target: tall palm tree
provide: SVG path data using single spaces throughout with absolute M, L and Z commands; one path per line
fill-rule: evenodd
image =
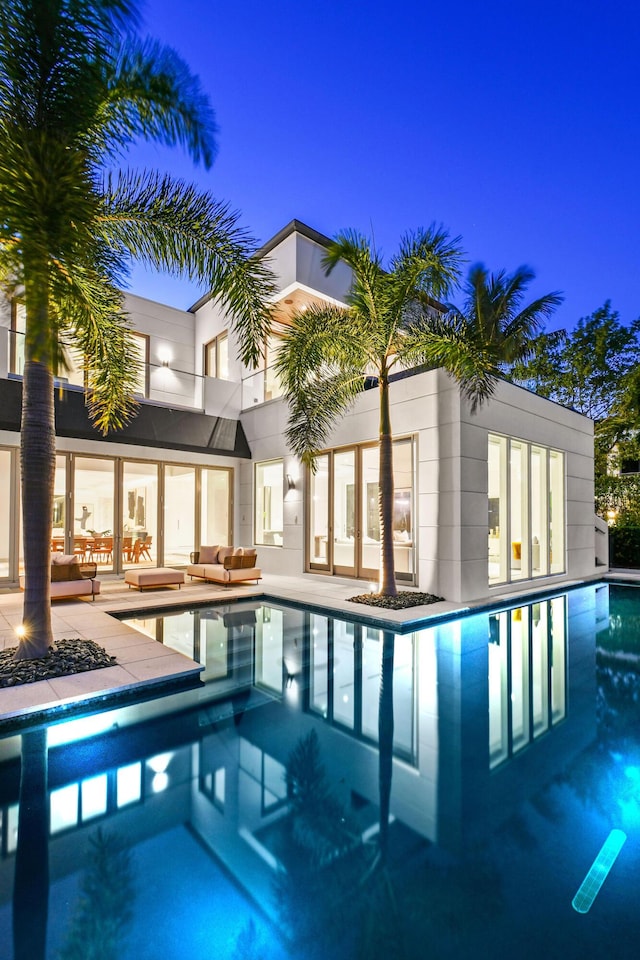
M 551 292 L 524 304 L 527 288 L 536 276 L 529 267 L 521 266 L 510 275 L 503 271 L 491 275 L 483 264 L 475 264 L 470 269 L 463 290 L 463 304 L 461 309 L 449 304 L 447 313 L 430 319 L 425 328 L 420 322 L 415 331 L 414 357 L 417 361 L 444 367 L 455 377 L 474 410 L 493 394 L 497 381 L 507 373 L 508 368 L 527 359 L 534 351 L 535 339 L 543 323 L 564 300 L 560 292 Z
M 0 8 L 0 281 L 9 294 L 20 292 L 26 304 L 25 357 L 21 435 L 21 471 L 25 569 L 24 638 L 17 649 L 18 658 L 45 656 L 52 641 L 49 598 L 49 559 L 55 462 L 54 375 L 66 365 L 65 344 L 71 343 L 85 354 L 88 411 L 101 432 L 122 426 L 136 411 L 132 398 L 136 371 L 120 289 L 132 258 L 169 271 L 183 273 L 219 294 L 239 324 L 242 360 L 255 363 L 270 324 L 266 299 L 273 289 L 267 267 L 251 256 L 256 247 L 227 207 L 185 183 L 149 172 L 119 172 L 112 167 L 136 138 L 182 146 L 194 160 L 210 167 L 215 153 L 215 126 L 211 110 L 198 82 L 174 51 L 136 36 L 137 14 L 134 0 L 4 0 Z
M 353 279 L 347 307 L 314 307 L 295 315 L 284 335 L 276 364 L 290 412 L 286 436 L 292 451 L 311 469 L 335 424 L 374 377 L 379 389 L 379 506 L 381 537 L 380 592 L 388 597 L 396 594 L 392 531 L 393 507 L 392 435 L 389 396 L 390 379 L 394 371 L 419 366 L 444 367 L 455 377 L 473 410 L 491 396 L 504 364 L 525 355 L 543 317 L 547 316 L 562 299 L 554 292 L 522 306 L 524 292 L 534 273 L 522 266 L 510 277 L 503 272 L 491 277 L 480 264 L 470 269 L 462 310 L 449 306 L 446 310 L 437 301 L 448 295 L 459 279 L 461 257 L 458 237 L 452 241 L 444 230 L 433 227 L 405 236 L 387 271 L 367 240 L 352 230 L 341 234 L 330 244 L 323 261 L 328 273 L 341 261 L 351 267 Z

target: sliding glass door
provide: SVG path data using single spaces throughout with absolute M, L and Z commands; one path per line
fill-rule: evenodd
M 316 459 L 316 472 L 308 476 L 308 507 L 306 516 L 307 570 L 377 580 L 380 567 L 381 532 L 379 513 L 379 449 L 377 443 L 368 443 L 323 453 Z M 396 576 L 398 580 L 413 581 L 415 568 L 413 529 L 414 516 L 413 497 L 413 439 L 394 440 L 394 489 L 392 531 Z

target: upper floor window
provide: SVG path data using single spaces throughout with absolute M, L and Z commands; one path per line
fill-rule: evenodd
M 10 372 L 22 376 L 24 371 L 26 319 L 26 307 L 22 300 L 14 300 L 12 306 L 12 335 L 10 365 Z M 86 387 L 85 378 L 84 359 L 82 353 L 73 343 L 73 333 L 67 330 L 61 337 L 66 353 L 68 368 L 59 371 L 56 383 Z M 148 396 L 148 369 L 149 337 L 132 331 L 129 335 L 131 340 L 132 350 L 137 368 L 137 381 L 133 391 L 138 395 L 144 397 Z
M 205 376 L 212 377 L 225 380 L 229 380 L 229 356 L 228 333 L 225 331 L 206 344 L 204 348 L 204 370 Z

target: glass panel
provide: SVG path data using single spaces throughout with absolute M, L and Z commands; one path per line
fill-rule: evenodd
M 52 552 L 65 552 L 65 536 L 67 524 L 66 509 L 66 456 L 57 454 L 56 459 L 54 486 L 54 496 L 52 516 Z
M 328 566 L 329 514 L 329 455 L 321 455 L 316 460 L 316 472 L 310 474 L 310 563 L 315 565 Z
M 219 336 L 217 340 L 217 375 L 219 379 L 229 380 L 229 352 L 228 335 L 225 333 Z
M 274 365 L 276 357 L 280 347 L 280 338 L 270 335 L 267 340 L 266 350 L 265 391 L 264 400 L 266 401 L 274 399 L 282 395 L 282 389 L 279 381 L 276 375 Z
M 490 767 L 495 766 L 508 757 L 508 672 L 507 613 L 489 616 L 488 671 L 489 705 L 489 739 Z
M 114 516 L 114 462 L 106 459 L 75 457 L 74 484 L 73 551 L 82 560 L 95 562 L 100 569 L 112 569 L 114 562 L 113 554 Z
M 547 463 L 546 450 L 538 447 L 531 447 L 531 573 L 533 577 L 548 574 L 548 527 L 546 506 L 547 502 Z
M 194 651 L 194 636 L 195 622 L 189 610 L 184 612 L 165 616 L 163 627 L 163 644 L 192 659 L 196 659 L 196 651 Z
M 225 801 L 225 795 L 226 779 L 225 768 L 221 767 L 216 770 L 214 774 L 213 789 L 213 798 L 216 805 L 223 809 Z
M 256 640 L 256 682 L 265 685 L 278 694 L 282 694 L 283 680 L 283 611 L 268 608 L 262 610 L 262 615 L 258 614 L 258 622 Z
M 372 627 L 363 627 L 362 664 L 362 731 L 363 735 L 377 741 L 379 733 L 378 726 L 378 718 L 380 694 L 382 645 L 382 631 Z
M 10 574 L 9 558 L 10 556 L 11 518 L 15 495 L 12 482 L 12 455 L 10 450 L 0 450 L 0 489 L 5 493 L 0 501 L 0 578 L 8 578 Z
M 50 830 L 51 834 L 76 826 L 78 822 L 78 784 L 74 783 L 52 791 L 50 795 Z
M 230 524 L 229 519 L 230 490 L 231 472 L 225 469 L 203 468 L 201 474 L 201 532 L 200 543 L 206 545 L 228 545 Z
M 529 558 L 528 553 L 528 495 L 527 472 L 527 445 L 511 439 L 510 446 L 510 572 L 512 581 L 528 577 Z
M 354 721 L 354 642 L 355 624 L 336 621 L 334 625 L 333 698 L 333 716 L 334 720 L 353 729 Z
M 362 554 L 360 567 L 363 571 L 367 571 L 370 575 L 377 576 L 380 568 L 380 540 L 381 534 L 379 514 L 379 448 L 375 447 L 361 447 L 361 466 L 362 488 L 360 528 L 362 532 L 361 547 Z
M 107 774 L 101 774 L 81 782 L 81 819 L 85 821 L 104 814 L 107 812 Z
M 328 621 L 326 617 L 311 613 L 310 618 L 311 648 L 311 683 L 310 698 L 311 708 L 319 712 L 322 716 L 326 717 L 328 712 L 329 653 L 328 644 Z
M 205 664 L 205 670 L 200 676 L 203 681 L 223 678 L 227 675 L 229 670 L 228 659 L 229 655 L 228 648 L 228 631 L 222 620 L 208 616 L 202 611 L 200 617 L 200 662 Z
M 507 515 L 506 474 L 506 439 L 490 435 L 488 439 L 488 561 L 489 583 L 505 582 L 507 578 L 507 559 L 506 526 Z
M 549 643 L 548 602 L 534 603 L 531 609 L 532 627 L 532 705 L 533 737 L 537 736 L 544 732 L 549 726 L 549 682 L 548 665 Z
M 355 503 L 355 450 L 351 450 L 335 452 L 334 459 L 334 566 L 353 569 L 355 565 L 355 544 L 356 522 Z
M 24 302 L 14 301 L 14 319 L 13 317 L 15 335 L 12 338 L 11 373 L 22 376 L 24 372 L 25 335 L 26 327 L 26 308 Z
M 138 396 L 146 397 L 148 392 L 147 383 L 148 349 L 148 338 L 142 334 L 131 333 L 130 335 L 132 350 L 137 371 L 136 383 L 134 387 L 134 391 Z
M 256 496 L 255 501 L 255 544 L 274 545 L 283 545 L 283 460 L 275 460 L 268 462 L 256 464 L 255 481 Z
M 512 749 L 515 753 L 529 742 L 529 641 L 528 632 L 529 608 L 517 608 L 511 612 L 511 699 L 512 721 Z
M 137 802 L 141 799 L 142 793 L 141 781 L 142 769 L 141 762 L 137 762 L 118 769 L 116 779 L 117 797 L 116 801 L 119 808 L 129 804 Z
M 164 562 L 168 566 L 189 564 L 190 553 L 195 547 L 195 468 L 184 465 L 166 465 L 164 476 Z
M 556 451 L 550 451 L 549 460 L 549 546 L 550 570 L 551 574 L 564 572 L 565 566 L 564 507 L 564 455 Z
M 7 852 L 10 853 L 16 852 L 17 844 L 19 809 L 18 804 L 13 804 L 8 808 L 7 815 Z
M 414 512 L 413 507 L 413 440 L 394 441 L 393 450 L 394 474 L 394 500 L 393 523 L 394 556 L 395 570 L 397 579 L 412 579 L 414 571 L 414 558 L 412 520 Z
M 129 462 L 125 461 L 123 465 L 122 526 L 122 562 L 125 567 L 134 564 L 155 566 L 157 561 L 157 508 L 158 486 L 158 464 Z
M 566 640 L 565 601 L 563 597 L 550 600 L 551 661 L 551 702 L 552 724 L 564 718 L 566 711 Z
M 394 748 L 414 758 L 414 727 L 415 705 L 414 662 L 414 644 L 412 635 L 396 635 L 394 645 L 393 695 L 394 711 Z

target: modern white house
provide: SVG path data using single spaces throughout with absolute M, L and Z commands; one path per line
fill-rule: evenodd
M 140 359 L 140 413 L 123 431 L 103 439 L 88 421 L 83 398 L 82 357 L 56 393 L 57 459 L 52 548 L 87 555 L 100 538 L 101 551 L 92 554 L 102 573 L 120 574 L 131 564 L 186 566 L 190 552 L 203 544 L 257 545 L 259 565 L 264 573 L 337 575 L 375 583 L 379 565 L 378 482 L 378 397 L 375 388 L 364 393 L 334 431 L 313 475 L 303 470 L 284 442 L 287 412 L 273 368 L 279 326 L 294 311 L 314 302 L 345 303 L 351 281 L 347 265 L 326 276 L 321 262 L 328 239 L 295 219 L 260 249 L 279 279 L 274 328 L 260 370 L 248 370 L 240 363 L 228 317 L 214 296 L 206 296 L 184 312 L 128 293 L 125 302 Z M 394 542 L 397 582 L 461 602 L 592 578 L 607 568 L 607 527 L 594 517 L 592 421 L 505 381 L 499 384 L 494 397 L 473 415 L 454 381 L 442 369 L 401 374 L 391 387 L 395 482 Z M 0 460 L 0 584 L 16 585 L 22 564 L 19 495 L 19 443 L 24 306 L 17 301 L 0 305 Z

